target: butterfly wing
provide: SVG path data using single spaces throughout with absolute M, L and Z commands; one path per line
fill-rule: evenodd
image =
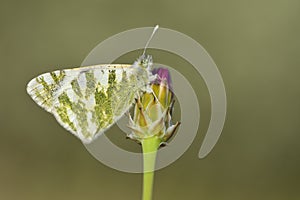
M 139 79 L 137 75 L 137 68 L 132 67 L 132 65 L 97 65 L 64 70 L 60 70 L 43 74 L 32 80 L 28 83 L 27 91 L 34 101 L 48 112 L 52 113 L 60 124 L 69 131 L 81 139 L 85 143 L 91 142 L 96 136 L 101 134 L 118 120 L 130 107 L 140 91 L 141 86 L 145 85 L 145 79 Z

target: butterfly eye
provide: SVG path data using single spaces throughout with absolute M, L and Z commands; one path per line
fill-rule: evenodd
M 152 56 L 149 55 L 145 56 L 147 55 L 142 55 L 138 60 L 140 65 L 145 68 L 148 69 L 152 66 L 153 62 L 152 61 Z

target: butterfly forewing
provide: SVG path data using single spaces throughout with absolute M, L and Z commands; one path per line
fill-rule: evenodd
M 59 70 L 49 73 L 42 74 L 28 83 L 27 91 L 36 103 L 42 107 L 47 111 L 53 114 L 57 120 L 61 125 L 81 139 L 85 143 L 92 141 L 95 137 L 103 132 L 118 120 L 130 107 L 140 91 L 140 87 L 146 84 L 144 79 L 137 78 L 137 68 L 132 67 L 132 65 L 115 65 L 99 65 L 63 70 Z

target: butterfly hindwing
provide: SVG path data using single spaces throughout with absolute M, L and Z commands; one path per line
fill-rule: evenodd
M 83 142 L 88 143 L 103 132 L 113 124 L 129 109 L 140 90 L 141 86 L 147 84 L 144 79 L 139 79 L 137 75 L 137 68 L 132 67 L 132 65 L 97 65 L 92 66 L 63 70 L 43 74 L 32 80 L 28 83 L 27 91 L 36 103 L 42 107 L 47 111 L 53 114 L 59 123 L 65 128 L 80 138 Z

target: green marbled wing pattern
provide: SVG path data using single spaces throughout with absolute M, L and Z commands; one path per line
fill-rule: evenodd
M 96 137 L 102 133 L 117 121 L 131 106 L 138 94 L 142 91 L 142 87 L 148 84 L 147 75 L 147 71 L 136 68 L 131 65 L 113 65 L 99 65 L 62 70 L 58 70 L 53 72 L 43 74 L 33 79 L 28 83 L 27 88 L 28 93 L 36 103 L 47 111 L 53 114 L 60 124 L 69 131 L 78 137 L 85 143 L 89 143 Z

